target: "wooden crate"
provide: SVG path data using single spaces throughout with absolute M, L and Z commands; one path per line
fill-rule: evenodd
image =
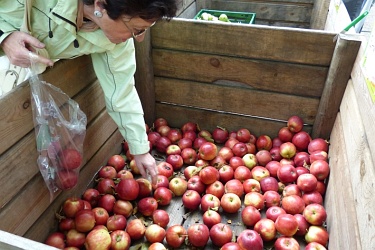
M 330 160 L 331 172 L 325 201 L 328 214 L 328 229 L 330 233 L 329 249 L 371 249 L 375 244 L 373 214 L 375 203 L 372 193 L 375 157 L 374 108 L 364 90 L 365 84 L 359 71 L 360 61 L 355 61 L 360 45 L 359 39 L 355 36 L 333 42 L 334 33 L 316 30 L 298 29 L 257 25 L 247 26 L 236 24 L 217 24 L 185 19 L 175 19 L 168 23 L 159 23 L 154 26 L 144 42 L 137 44 L 137 60 L 136 85 L 143 103 L 146 121 L 150 124 L 157 117 L 164 117 L 177 128 L 187 121 L 197 121 L 202 128 L 212 130 L 217 124 L 233 130 L 246 126 L 256 135 L 265 134 L 274 135 L 290 115 L 300 115 L 306 123 L 306 130 L 314 136 L 330 139 Z M 0 179 L 3 184 L 0 197 L 0 249 L 23 249 L 26 244 L 31 249 L 44 249 L 36 242 L 43 242 L 49 233 L 56 230 L 55 212 L 59 211 L 62 201 L 72 195 L 80 196 L 92 181 L 100 166 L 105 163 L 109 155 L 120 152 L 121 136 L 106 112 L 102 92 L 92 69 L 89 57 L 82 57 L 72 60 L 59 62 L 43 75 L 44 79 L 58 86 L 76 100 L 88 117 L 87 137 L 84 146 L 84 166 L 81 171 L 79 185 L 73 190 L 62 193 L 50 204 L 48 191 L 36 165 L 35 141 L 30 103 L 29 86 L 27 82 L 0 99 L 1 111 L 0 131 L 2 140 L 0 147 Z M 168 209 L 184 214 L 177 203 Z M 36 240 L 34 248 L 27 239 Z M 195 220 L 193 216 L 185 225 Z M 352 70 L 354 61 L 356 70 Z
M 179 9 L 180 9 L 178 17 L 183 18 L 191 19 L 202 9 L 206 9 L 232 11 L 249 12 L 256 13 L 255 23 L 264 25 L 313 29 L 324 29 L 328 12 L 329 2 L 331 1 L 319 0 L 239 0 L 186 0 L 184 1 L 180 1 Z

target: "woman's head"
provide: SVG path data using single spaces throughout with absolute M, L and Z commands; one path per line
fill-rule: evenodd
M 136 17 L 146 20 L 157 20 L 163 17 L 169 19 L 176 15 L 177 7 L 176 0 L 103 0 L 102 3 L 103 7 L 106 11 L 109 17 L 114 20 L 119 18 L 123 16 L 127 16 L 131 18 Z M 83 0 L 85 5 L 93 5 L 95 2 L 95 0 Z

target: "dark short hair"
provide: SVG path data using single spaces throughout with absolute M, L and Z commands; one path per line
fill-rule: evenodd
M 126 15 L 132 17 L 138 17 L 145 20 L 157 20 L 161 18 L 165 18 L 169 20 L 176 15 L 177 9 L 177 5 L 176 0 L 107 0 L 103 2 L 103 8 L 106 9 L 108 16 L 112 19 L 117 19 L 123 15 Z M 83 0 L 85 5 L 94 5 L 94 0 Z

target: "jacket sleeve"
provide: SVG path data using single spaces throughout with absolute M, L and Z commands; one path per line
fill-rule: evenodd
M 149 152 L 149 144 L 145 128 L 145 123 L 143 113 L 143 109 L 138 94 L 135 87 L 134 79 L 134 75 L 136 67 L 135 56 L 135 52 L 133 40 L 129 39 L 128 41 L 117 45 L 112 50 L 102 53 L 91 54 L 95 71 L 99 81 L 103 89 L 106 101 L 106 107 L 109 114 L 118 126 L 119 130 L 129 145 L 130 152 L 134 155 L 143 154 Z
M 4 39 L 10 34 L 15 31 L 19 30 L 22 20 L 24 13 L 21 5 L 17 1 L 5 0 L 1 0 L 0 15 L 0 45 Z M 3 54 L 1 47 L 0 48 L 0 54 Z

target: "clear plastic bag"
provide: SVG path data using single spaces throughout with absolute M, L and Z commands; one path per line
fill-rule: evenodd
M 79 107 L 79 105 L 60 89 L 46 82 L 41 80 L 37 74 L 36 63 L 31 59 L 32 63 L 30 80 L 31 98 L 38 155 L 37 164 L 47 186 L 50 192 L 51 202 L 59 191 L 73 188 L 78 184 L 79 171 L 81 167 L 83 159 L 83 145 L 86 132 L 87 118 L 85 114 Z

